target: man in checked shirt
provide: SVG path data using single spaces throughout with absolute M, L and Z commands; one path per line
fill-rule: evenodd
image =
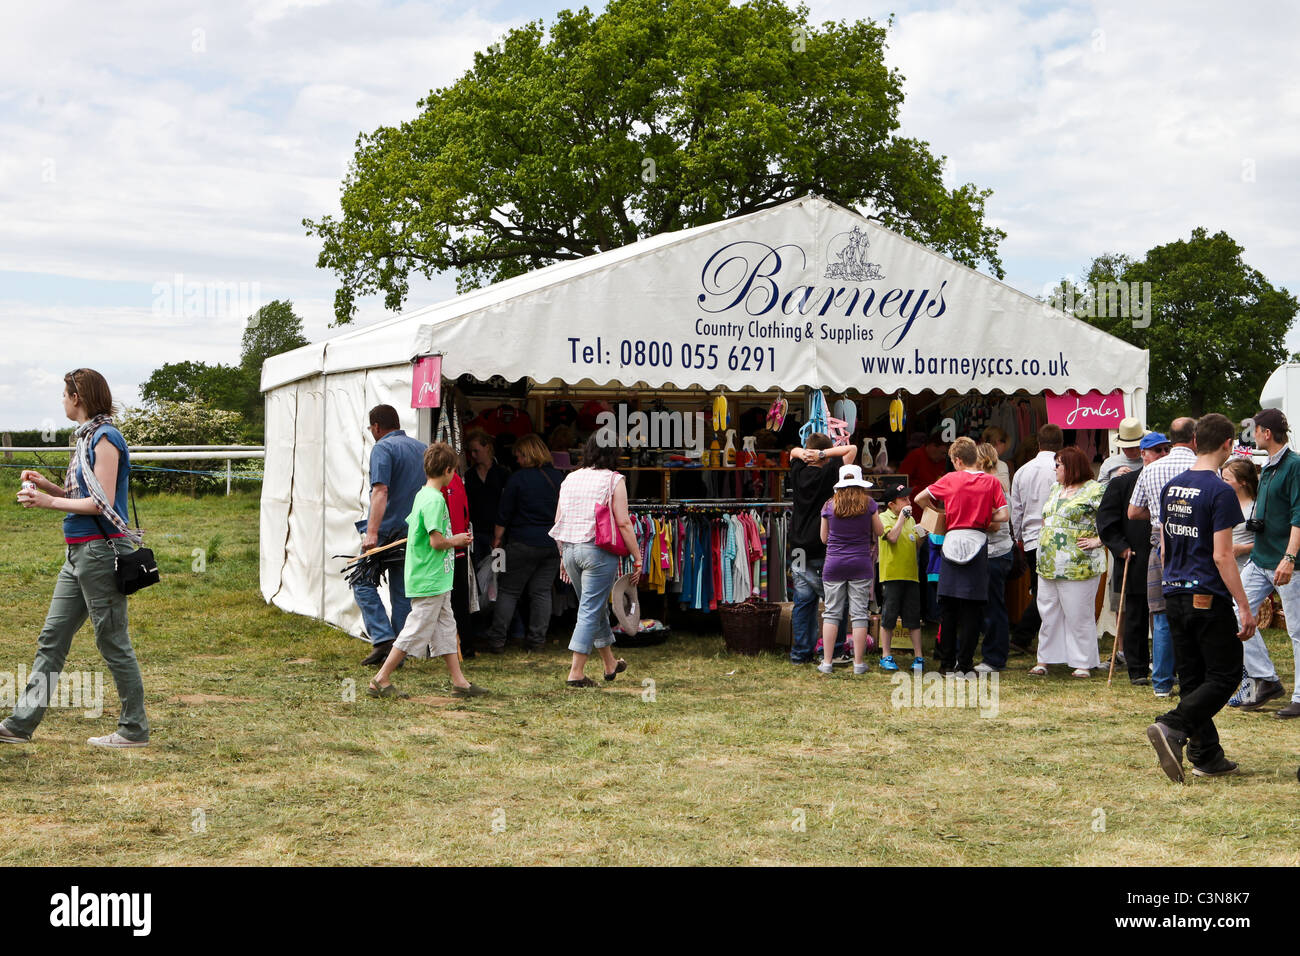
M 1160 552 L 1161 528 L 1160 503 L 1162 491 L 1171 480 L 1189 469 L 1196 462 L 1195 441 L 1195 419 L 1181 416 L 1172 422 L 1169 433 L 1172 447 L 1167 455 L 1144 466 L 1133 492 L 1128 508 L 1128 517 L 1132 520 L 1150 520 L 1152 524 L 1152 548 L 1150 561 L 1158 568 L 1162 559 Z M 1175 667 L 1174 650 L 1167 617 L 1164 612 L 1153 612 L 1151 616 L 1153 635 L 1153 687 L 1156 697 L 1170 697 L 1173 687 Z

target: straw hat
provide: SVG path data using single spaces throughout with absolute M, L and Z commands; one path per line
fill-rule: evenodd
M 630 573 L 618 578 L 613 585 L 611 599 L 615 615 L 624 633 L 628 635 L 638 635 L 640 626 L 640 615 L 637 597 L 637 586 L 638 574 Z
M 873 487 L 871 483 L 864 480 L 862 474 L 861 468 L 856 465 L 845 465 L 840 468 L 839 474 L 841 479 L 834 485 L 835 489 L 851 486 L 855 486 L 869 489 Z
M 1121 448 L 1138 447 L 1145 432 L 1138 418 L 1124 418 L 1120 424 L 1117 445 Z

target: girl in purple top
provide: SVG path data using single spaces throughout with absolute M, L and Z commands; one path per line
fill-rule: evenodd
M 827 545 L 822 574 L 825 608 L 823 627 L 824 662 L 817 669 L 824 674 L 832 673 L 832 655 L 839 627 L 847 605 L 853 630 L 854 654 L 854 674 L 863 674 L 868 670 L 863 658 L 867 642 L 870 600 L 874 578 L 875 539 L 884 532 L 877 505 L 867 492 L 871 485 L 863 479 L 861 469 L 854 464 L 841 467 L 833 498 L 826 502 L 821 512 L 821 539 Z

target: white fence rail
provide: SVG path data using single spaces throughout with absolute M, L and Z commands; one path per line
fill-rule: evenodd
M 225 460 L 226 466 L 226 495 L 231 493 L 233 474 L 232 464 L 233 460 L 265 459 L 265 446 L 230 445 L 226 446 L 200 446 L 178 445 L 174 446 L 128 446 L 133 461 Z M 13 454 L 36 453 L 71 453 L 73 446 L 50 446 L 20 447 L 2 446 L 6 459 Z

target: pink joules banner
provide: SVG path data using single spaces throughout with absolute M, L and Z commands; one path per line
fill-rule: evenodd
M 1049 422 L 1066 429 L 1118 429 L 1123 417 L 1123 396 L 1120 390 L 1104 394 L 1093 390 L 1082 396 L 1070 392 L 1061 396 L 1056 396 L 1049 392 L 1045 394 L 1046 405 Z
M 434 355 L 418 359 L 414 364 L 411 408 L 440 408 L 441 370 L 442 355 Z

